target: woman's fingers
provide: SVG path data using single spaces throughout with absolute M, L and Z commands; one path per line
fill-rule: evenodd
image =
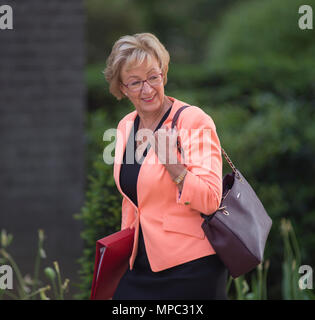
M 165 126 L 162 126 L 161 128 L 154 133 L 154 141 L 155 151 L 158 156 L 159 160 L 163 163 L 162 164 L 176 163 L 177 157 L 176 152 L 177 130 L 175 129 L 171 130 L 171 129 Z

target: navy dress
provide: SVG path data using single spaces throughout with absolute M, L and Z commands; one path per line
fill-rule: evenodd
M 136 258 L 134 263 L 133 270 L 127 269 L 127 270 L 120 281 L 112 300 L 175 300 L 179 299 L 183 300 L 200 299 L 227 299 L 226 292 L 226 285 L 228 273 L 226 268 L 216 254 L 196 259 L 180 265 L 158 272 L 154 272 L 151 270 L 146 251 L 140 223 L 138 249 Z M 120 184 L 123 191 L 134 203 L 137 207 L 137 180 L 140 168 L 150 146 L 148 146 L 139 162 L 133 160 L 133 164 L 126 164 L 126 150 L 125 151 L 120 173 Z M 126 148 L 134 146 L 134 150 L 136 150 L 136 142 L 130 134 Z M 171 111 L 171 106 L 161 120 L 155 131 L 159 129 Z M 139 116 L 137 115 L 133 128 L 135 137 L 139 124 Z

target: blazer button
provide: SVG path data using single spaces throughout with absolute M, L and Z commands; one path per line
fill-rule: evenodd
M 191 203 L 187 201 L 183 204 L 188 205 Z

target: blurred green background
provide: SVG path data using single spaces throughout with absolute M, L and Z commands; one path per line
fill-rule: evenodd
M 112 167 L 103 163 L 102 154 L 106 144 L 103 140 L 103 132 L 109 128 L 116 128 L 119 120 L 134 108 L 128 101 L 118 101 L 110 95 L 102 72 L 114 42 L 123 35 L 144 32 L 153 32 L 167 48 L 171 57 L 166 94 L 199 107 L 206 111 L 214 120 L 222 145 L 238 168 L 253 186 L 274 223 L 266 247 L 265 258 L 270 264 L 267 281 L 267 299 L 282 299 L 299 298 L 288 293 L 288 271 L 297 273 L 300 263 L 315 267 L 315 208 L 315 185 L 313 181 L 315 174 L 315 116 L 315 31 L 298 29 L 299 5 L 307 4 L 312 5 L 312 1 L 288 0 L 284 2 L 279 0 L 194 0 L 153 1 L 137 0 L 86 0 L 87 19 L 86 23 L 87 49 L 86 81 L 88 89 L 88 112 L 86 120 L 86 133 L 88 144 L 86 160 L 87 178 L 86 202 L 77 218 L 83 221 L 85 227 L 82 236 L 85 241 L 85 248 L 81 261 L 81 293 L 78 298 L 88 298 L 94 264 L 95 241 L 120 228 L 121 195 L 117 191 L 112 175 Z M 283 236 L 280 225 L 283 218 L 289 219 L 295 231 L 299 250 L 290 261 L 286 260 Z M 291 283 L 291 290 L 297 290 L 297 282 Z M 230 169 L 225 164 L 224 174 Z M 251 275 L 246 275 L 248 282 Z

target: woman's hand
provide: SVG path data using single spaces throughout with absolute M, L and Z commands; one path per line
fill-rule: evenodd
M 178 163 L 177 158 L 177 141 L 178 133 L 176 128 L 172 129 L 171 129 L 166 126 L 162 126 L 160 129 L 155 132 L 153 137 L 154 139 L 154 144 L 153 142 L 155 152 L 157 155 L 161 163 L 165 165 L 174 164 Z
M 181 174 L 185 168 L 184 164 L 179 163 L 177 156 L 177 143 L 178 133 L 176 127 L 173 130 L 163 125 L 160 129 L 155 132 L 153 137 L 154 139 L 154 148 L 157 155 L 160 161 L 165 167 L 169 173 L 172 179 L 173 180 Z M 183 187 L 184 179 L 178 186 L 180 192 Z

